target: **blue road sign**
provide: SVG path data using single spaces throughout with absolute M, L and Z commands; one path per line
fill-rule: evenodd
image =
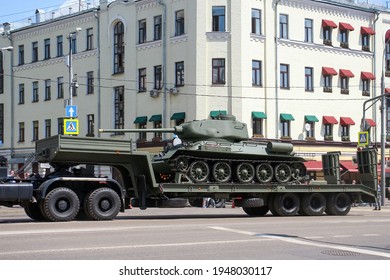
M 77 117 L 77 106 L 75 105 L 67 105 L 66 108 L 66 117 L 72 117 L 70 118 Z
M 78 135 L 79 133 L 79 124 L 78 119 L 64 119 L 64 134 L 67 135 Z

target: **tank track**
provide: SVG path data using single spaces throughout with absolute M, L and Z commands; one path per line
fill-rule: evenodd
M 245 184 L 258 183 L 262 184 L 279 183 L 291 183 L 301 181 L 306 174 L 306 169 L 302 161 L 280 160 L 257 160 L 237 159 L 215 158 L 208 158 L 184 155 L 182 155 L 170 160 L 172 168 L 176 175 L 180 175 L 195 183 L 213 182 L 216 183 L 238 183 Z

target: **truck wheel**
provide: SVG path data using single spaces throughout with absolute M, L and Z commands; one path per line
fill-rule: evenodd
M 29 202 L 24 206 L 24 210 L 28 217 L 29 217 L 34 220 L 38 221 L 42 221 L 45 220 L 45 217 L 41 211 L 41 210 L 38 203 L 35 203 Z
M 351 208 L 351 198 L 345 193 L 333 193 L 335 194 L 330 194 L 327 201 L 326 213 L 329 215 L 347 215 L 349 212 Z
M 269 210 L 268 206 L 263 206 L 259 207 L 243 207 L 244 212 L 250 216 L 253 216 L 257 217 L 266 215 L 269 211 Z
M 239 199 L 235 200 L 235 207 L 252 208 L 256 207 L 260 207 L 264 206 L 264 204 L 263 199 L 259 198 L 242 198 L 244 199 Z
M 301 207 L 301 211 L 306 215 L 313 216 L 318 216 L 323 214 L 326 208 L 326 199 L 324 195 L 320 193 L 312 193 L 310 194 L 305 194 L 302 199 Z
M 282 194 L 277 194 L 274 199 L 274 205 L 276 213 L 280 216 L 292 216 L 297 214 L 300 208 L 300 200 L 298 195 L 293 193 L 286 193 Z
M 275 196 L 274 195 L 270 195 L 268 198 L 267 203 L 267 205 L 269 209 L 272 214 L 272 215 L 276 216 L 280 216 L 279 215 L 276 211 L 274 205 L 274 200 Z
M 87 195 L 85 203 L 86 206 L 85 211 L 92 219 L 97 220 L 110 220 L 116 217 L 120 210 L 121 203 L 119 195 L 113 190 L 109 188 L 100 188 L 93 191 Z
M 48 193 L 42 203 L 41 209 L 47 219 L 54 222 L 59 221 L 68 221 L 73 220 L 76 216 L 79 210 L 80 206 L 80 202 L 78 197 L 75 192 L 68 188 L 60 187 L 62 188 L 57 188 Z
M 203 198 L 193 198 L 189 199 L 189 204 L 193 207 L 202 207 Z

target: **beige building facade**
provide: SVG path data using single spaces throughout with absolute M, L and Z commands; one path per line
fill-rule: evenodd
M 251 137 L 256 140 L 288 141 L 294 143 L 296 152 L 308 159 L 319 159 L 321 154 L 327 151 L 341 150 L 344 160 L 351 160 L 356 149 L 364 107 L 372 143 L 379 142 L 381 125 L 380 102 L 373 103 L 369 100 L 379 97 L 389 81 L 386 76 L 382 87 L 380 75 L 388 73 L 387 53 L 390 49 L 386 43 L 386 31 L 390 29 L 390 13 L 339 1 L 281 1 L 248 0 L 244 1 L 210 0 L 205 1 L 179 0 L 100 1 L 100 6 L 10 31 L 4 24 L 0 44 L 2 51 L 3 85 L 0 94 L 0 130 L 1 138 L 0 154 L 14 163 L 21 163 L 33 151 L 36 140 L 64 132 L 65 105 L 76 105 L 79 124 L 79 136 L 129 138 L 127 134 L 98 134 L 98 128 L 139 128 L 170 127 L 186 121 L 216 117 L 220 113 L 232 114 L 247 124 Z M 139 143 L 148 142 L 158 143 L 171 135 L 139 133 L 130 136 Z M 70 78 L 69 45 L 72 50 L 72 73 L 77 75 Z M 7 49 L 10 45 L 14 48 L 10 53 Z M 71 99 L 69 83 L 73 91 Z

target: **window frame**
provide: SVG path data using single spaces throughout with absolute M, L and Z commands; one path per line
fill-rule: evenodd
M 86 136 L 89 137 L 93 137 L 95 136 L 94 131 L 95 127 L 94 129 L 94 114 L 87 114 L 87 132 Z
M 93 28 L 87 28 L 86 31 L 86 50 L 88 51 L 93 49 L 93 39 L 94 35 L 93 32 Z
M 158 66 L 154 66 L 154 89 L 159 90 L 161 90 L 163 86 L 162 80 L 162 66 L 160 65 L 156 65 Z
M 34 103 L 39 102 L 39 83 L 38 81 L 34 81 L 32 84 L 32 102 Z
M 138 92 L 146 92 L 147 90 L 147 69 L 145 68 L 141 68 L 139 69 L 138 70 Z
M 260 118 L 253 118 L 252 121 L 252 131 L 253 135 L 258 135 L 263 136 L 264 126 L 264 119 Z
M 147 23 L 146 19 L 143 19 L 138 21 L 138 44 L 142 44 L 147 42 Z
M 212 31 L 215 32 L 226 32 L 226 7 L 224 6 L 212 6 Z
M 291 138 L 291 121 L 289 120 L 282 120 L 280 121 L 281 127 L 281 137 L 286 138 Z
M 51 100 L 51 79 L 46 79 L 45 82 L 45 98 L 44 100 L 46 101 Z
M 63 77 L 57 77 L 57 99 L 60 99 L 64 98 L 64 82 Z
M 64 55 L 63 48 L 63 35 L 59 35 L 58 37 L 57 35 L 57 57 L 60 57 Z
M 114 121 L 114 128 L 117 129 L 123 129 L 125 124 L 125 105 L 124 100 L 125 96 L 124 91 L 124 86 L 116 86 L 118 87 L 114 87 L 114 116 L 115 114 Z M 121 132 L 115 132 L 114 135 L 122 135 L 125 133 Z
M 305 126 L 306 124 L 310 125 L 310 129 L 308 130 L 306 130 L 306 138 L 315 138 L 315 122 L 307 121 L 305 121 Z
M 184 86 L 185 82 L 184 71 L 184 61 L 179 61 L 181 62 L 175 62 L 175 87 L 179 87 Z
M 24 65 L 25 63 L 25 54 L 24 45 L 19 45 L 18 48 L 18 65 Z
M 33 130 L 32 137 L 32 141 L 36 141 L 39 140 L 39 122 L 38 120 L 34 120 L 32 123 Z
M 314 91 L 314 87 L 313 83 L 314 81 L 314 71 L 313 67 L 305 67 L 305 91 L 308 92 L 312 92 Z
M 114 44 L 113 49 L 114 49 L 113 53 L 114 57 L 113 72 L 115 74 L 119 74 L 124 73 L 125 67 L 125 62 L 124 64 L 125 57 L 124 36 L 124 26 L 123 22 L 120 21 L 115 24 L 114 29 Z
M 51 47 L 50 38 L 46 38 L 48 39 L 44 39 L 44 59 L 47 60 L 51 58 L 51 52 L 50 54 Z
M 21 105 L 19 104 L 24 104 L 25 102 L 25 85 L 24 83 L 20 83 L 18 88 L 19 96 L 19 103 L 17 104 Z
M 212 61 L 212 84 L 215 85 L 224 85 L 226 82 L 226 65 L 225 58 L 213 58 Z M 223 63 L 219 65 L 216 65 L 220 63 Z
M 19 133 L 18 142 L 21 143 L 25 142 L 25 123 L 23 122 L 19 122 L 18 131 Z
M 279 17 L 279 38 L 282 39 L 288 39 L 289 37 L 289 30 L 288 21 L 289 19 L 287 14 L 280 14 Z
M 283 89 L 290 89 L 290 75 L 289 64 L 282 64 L 284 63 L 280 64 L 280 88 Z
M 252 60 L 252 86 L 257 86 L 261 87 L 262 85 L 262 61 L 258 60 Z
M 311 19 L 305 18 L 304 23 L 304 30 L 305 28 L 304 35 L 305 33 L 304 41 L 307 43 L 313 43 L 313 19 Z
M 51 137 L 51 119 L 45 119 L 45 138 Z
M 252 34 L 261 35 L 262 33 L 261 10 L 252 8 L 251 11 L 251 32 Z
M 88 71 L 87 74 L 87 95 L 92 94 L 94 94 L 94 71 Z
M 34 42 L 32 42 L 32 63 L 37 62 L 38 62 L 39 56 L 38 50 L 39 52 L 38 42 L 36 41 Z
M 185 34 L 185 12 L 183 8 L 182 10 L 175 11 L 175 36 L 180 36 Z
M 154 41 L 157 41 L 162 39 L 162 15 L 159 15 L 154 17 Z

